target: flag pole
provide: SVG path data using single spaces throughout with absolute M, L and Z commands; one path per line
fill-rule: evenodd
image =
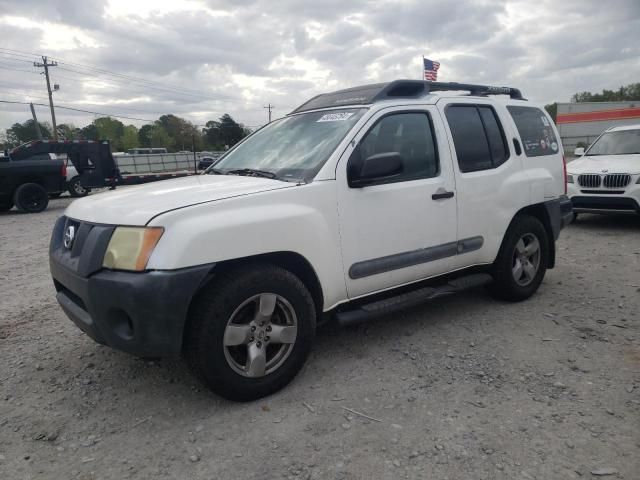
M 423 62 L 421 64 L 421 79 L 424 80 L 425 80 L 424 69 L 424 55 L 422 55 L 422 58 Z

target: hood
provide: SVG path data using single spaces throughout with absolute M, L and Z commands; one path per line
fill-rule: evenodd
M 572 161 L 567 164 L 567 172 L 571 174 L 596 173 L 620 173 L 636 174 L 640 173 L 640 154 L 631 154 L 627 155 L 610 155 L 584 156 Z M 607 172 L 602 171 L 607 169 Z
M 187 207 L 192 205 L 273 190 L 293 187 L 296 184 L 265 178 L 225 175 L 196 175 L 188 177 L 161 181 L 131 187 L 122 187 L 114 191 L 109 190 L 74 201 L 66 210 L 65 215 L 78 220 L 96 223 L 123 225 L 145 225 L 154 217 L 167 211 Z

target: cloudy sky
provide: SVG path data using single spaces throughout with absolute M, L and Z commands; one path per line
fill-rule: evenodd
M 274 116 L 282 116 L 314 94 L 346 87 L 401 78 L 421 78 L 421 55 L 442 62 L 438 80 L 519 86 L 528 98 L 541 102 L 568 101 L 575 91 L 595 91 L 640 81 L 640 0 L 522 0 L 509 2 L 496 0 L 388 0 L 384 1 L 342 0 L 0 0 L 0 100 L 46 103 L 45 79 L 33 65 L 38 55 L 47 55 L 59 63 L 51 69 L 52 82 L 61 85 L 54 102 L 62 106 L 137 118 L 123 122 L 139 125 L 164 113 L 175 113 L 199 124 L 227 113 L 248 126 L 258 126 L 267 121 L 266 103 L 275 105 Z M 29 118 L 28 106 L 0 103 L 0 129 Z M 62 109 L 57 110 L 58 122 L 83 126 L 96 116 Z M 49 120 L 48 108 L 36 107 L 40 120 Z

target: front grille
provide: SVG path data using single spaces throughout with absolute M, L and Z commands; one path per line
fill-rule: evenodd
M 54 260 L 69 270 L 83 277 L 87 277 L 102 268 L 102 263 L 107 246 L 115 227 L 107 225 L 96 224 L 80 221 L 62 216 L 56 223 L 50 245 L 50 254 Z M 74 226 L 74 237 L 72 242 L 69 246 L 64 245 L 65 233 L 70 226 Z
M 607 188 L 625 188 L 629 184 L 631 180 L 631 176 L 628 174 L 609 174 L 604 177 L 603 185 Z
M 594 174 L 584 174 L 578 176 L 578 182 L 580 186 L 590 188 L 596 188 L 600 187 L 601 183 L 601 179 L 600 175 Z
M 595 174 L 583 174 L 578 176 L 578 183 L 581 187 L 588 188 L 617 188 L 615 189 L 625 188 L 631 181 L 631 175 L 627 174 L 609 174 L 605 175 Z

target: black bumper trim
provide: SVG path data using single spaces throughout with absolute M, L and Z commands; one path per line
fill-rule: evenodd
M 559 239 L 560 231 L 571 223 L 573 219 L 573 209 L 571 201 L 565 194 L 556 199 L 544 202 L 545 207 L 548 215 L 554 239 L 555 240 Z
M 576 195 L 571 198 L 574 209 L 579 212 L 594 211 L 600 210 L 604 213 L 615 211 L 626 211 L 629 213 L 640 213 L 640 205 L 634 198 L 628 197 L 614 197 L 598 196 Z
M 210 264 L 169 271 L 150 271 L 140 273 L 102 270 L 88 277 L 82 277 L 51 257 L 50 266 L 57 292 L 56 298 L 64 312 L 80 329 L 97 342 L 128 353 L 144 357 L 172 357 L 181 355 L 183 336 L 189 306 L 194 296 L 208 277 L 215 264 Z

